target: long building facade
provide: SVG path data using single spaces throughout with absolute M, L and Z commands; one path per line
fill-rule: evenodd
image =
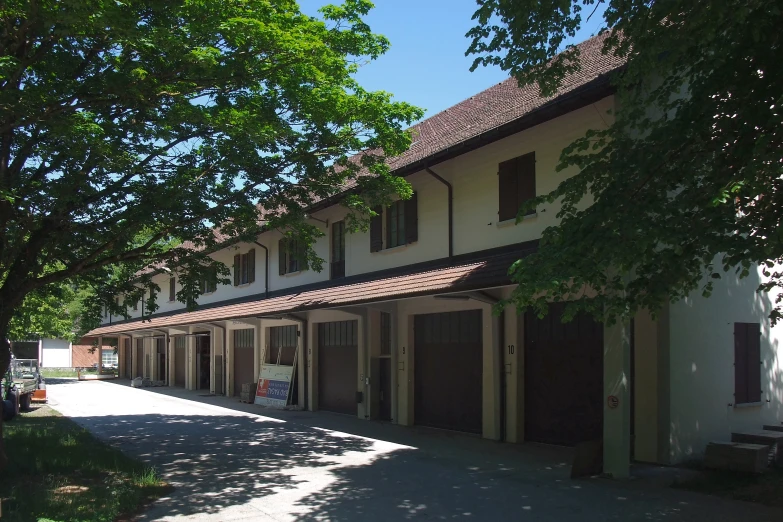
M 188 312 L 174 297 L 180 287 L 175 272 L 158 276 L 160 310 L 142 322 L 141 304 L 127 304 L 132 318 L 107 321 L 88 335 L 118 338 L 120 374 L 127 377 L 143 376 L 175 386 L 238 397 L 243 384 L 256 383 L 263 364 L 294 367 L 289 406 L 352 415 L 364 419 L 461 431 L 511 443 L 534 442 L 567 446 L 602 439 L 605 472 L 624 477 L 631 461 L 671 464 L 700 456 L 710 440 L 727 440 L 736 429 L 757 429 L 783 419 L 783 369 L 780 327 L 772 327 L 767 317 L 776 296 L 756 293 L 761 271 L 745 279 L 722 278 L 709 299 L 696 296 L 665 306 L 655 318 L 642 312 L 628 323 L 605 326 L 584 315 L 564 324 L 558 319 L 562 303 L 551 303 L 551 313 L 543 318 L 508 307 L 498 316 L 492 307 L 514 289 L 506 273 L 513 261 L 534 251 L 543 230 L 557 223 L 557 205 L 549 205 L 515 223 L 516 210 L 527 198 L 549 192 L 574 171 L 555 171 L 562 149 L 585 132 L 610 125 L 615 102 L 607 75 L 621 65 L 600 54 L 600 39 L 582 43 L 583 71 L 567 78 L 557 96 L 542 100 L 535 87 L 519 88 L 514 80 L 505 81 L 415 126 L 412 149 L 391 162 L 392 169 L 411 183 L 415 197 L 386 207 L 367 232 L 348 233 L 344 224 L 345 208 L 329 202 L 311 209 L 310 216 L 325 234 L 314 247 L 324 261 L 324 271 L 305 270 L 277 231 L 265 231 L 252 243 L 239 243 L 212 255 L 233 268 L 233 284 L 211 288 L 200 298 L 198 310 Z

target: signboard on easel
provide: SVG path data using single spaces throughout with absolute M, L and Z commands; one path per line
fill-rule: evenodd
M 291 366 L 270 364 L 263 364 L 257 385 L 256 395 L 254 403 L 261 405 L 282 408 L 286 406 L 293 376 L 295 366 Z

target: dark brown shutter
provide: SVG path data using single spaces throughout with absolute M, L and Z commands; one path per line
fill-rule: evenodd
M 748 403 L 747 388 L 747 336 L 745 323 L 734 323 L 734 330 L 735 356 L 734 366 L 735 382 L 735 391 L 734 396 L 735 404 Z
M 287 248 L 285 239 L 281 239 L 279 242 L 279 275 L 285 275 L 287 272 L 287 251 L 286 253 Z
M 248 271 L 248 283 L 253 283 L 255 280 L 255 249 L 250 249 L 247 255 Z
M 417 212 L 418 208 L 417 199 L 417 193 L 414 192 L 409 200 L 405 201 L 404 208 L 405 232 L 405 239 L 406 243 L 416 242 L 418 239 L 418 217 Z
M 761 366 L 760 343 L 760 323 L 734 323 L 735 356 L 735 404 L 761 402 Z
M 237 253 L 234 257 L 234 286 L 239 286 L 240 282 L 241 260 L 241 255 Z
M 762 392 L 761 377 L 761 373 L 760 334 L 760 323 L 746 323 L 747 367 L 747 388 L 748 402 L 760 402 Z
M 515 218 L 518 210 L 518 191 L 517 158 L 499 164 L 498 180 L 499 192 L 499 202 L 498 221 L 504 221 Z
M 371 252 L 379 252 L 383 247 L 383 229 L 382 214 L 383 210 L 381 207 L 377 207 L 372 210 L 377 214 L 370 219 L 370 248 Z
M 517 183 L 518 195 L 517 205 L 519 206 L 536 196 L 535 152 L 517 158 L 517 167 L 518 179 Z M 535 214 L 535 209 L 531 209 L 525 215 Z

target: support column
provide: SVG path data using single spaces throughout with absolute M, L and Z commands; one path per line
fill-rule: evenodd
M 626 320 L 619 320 L 612 325 L 604 327 L 604 397 L 603 462 L 604 472 L 615 478 L 627 478 L 630 473 L 630 450 L 631 446 L 630 389 L 631 340 L 630 322 Z
M 500 398 L 501 392 L 501 371 L 502 361 L 500 353 L 501 327 L 499 318 L 494 315 L 490 304 L 482 303 L 483 349 L 482 408 L 482 438 L 494 440 L 501 440 L 501 414 L 500 410 L 501 402 Z
M 196 338 L 189 334 L 186 338 L 186 389 L 191 390 L 196 390 L 196 378 L 197 374 L 196 369 L 196 356 L 195 352 L 196 348 Z M 192 329 L 191 327 L 187 333 L 192 333 Z

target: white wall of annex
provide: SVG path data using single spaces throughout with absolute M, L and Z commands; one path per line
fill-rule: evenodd
M 779 424 L 783 419 L 783 324 L 772 326 L 768 316 L 778 295 L 755 292 L 764 277 L 759 268 L 753 268 L 749 277 L 739 280 L 734 273 L 721 273 L 722 279 L 714 280 L 715 286 L 711 297 L 703 298 L 699 290 L 687 298 L 671 305 L 670 310 L 670 458 L 673 463 L 700 457 L 709 441 L 730 441 L 732 431 L 760 431 L 763 424 Z M 757 322 L 761 324 L 762 394 L 760 403 L 754 405 L 734 406 L 734 322 Z
M 42 339 L 41 344 L 42 351 L 41 358 L 41 366 L 53 368 L 67 367 L 71 367 L 71 343 L 65 340 L 55 339 Z

